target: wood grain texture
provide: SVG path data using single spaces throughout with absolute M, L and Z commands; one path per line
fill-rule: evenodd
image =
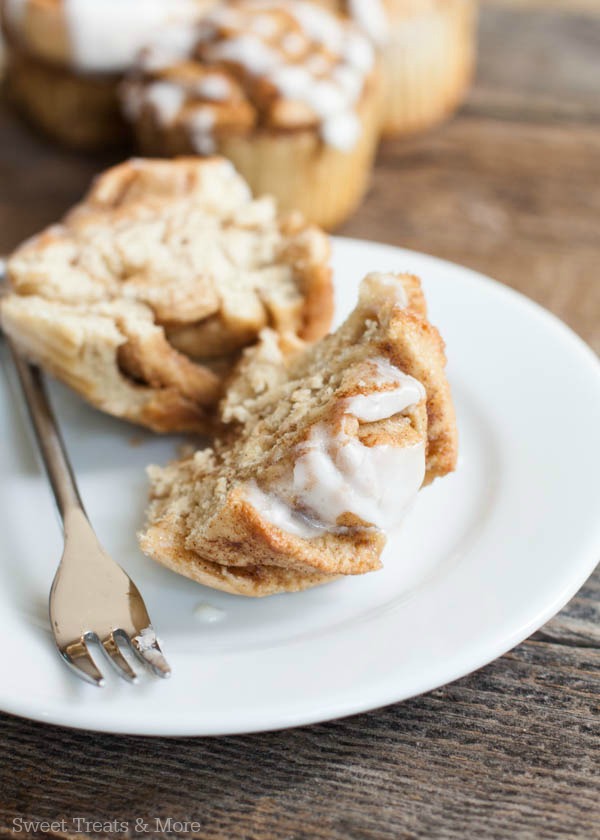
M 103 820 L 167 817 L 199 821 L 203 827 L 197 836 L 213 840 L 281 838 L 292 840 L 396 840 L 400 838 L 597 838 L 600 815 L 598 696 L 600 685 L 600 650 L 530 641 L 478 673 L 429 695 L 380 711 L 332 723 L 278 733 L 213 740 L 120 738 L 65 731 L 5 717 L 0 719 L 0 738 L 5 748 L 0 757 L 1 821 L 8 827 L 14 815 L 70 820 L 75 814 Z M 86 760 L 75 768 L 76 756 Z
M 550 11 L 561 11 L 571 13 L 584 13 L 588 15 L 596 15 L 600 14 L 600 3 L 596 0 L 480 0 L 481 4 L 487 9 L 489 7 L 504 7 L 512 11 L 541 11 L 545 12 Z
M 596 17 L 579 11 L 576 3 L 564 2 L 562 9 L 556 10 L 550 4 L 540 3 L 532 13 L 527 3 L 507 9 L 503 4 L 489 3 L 480 17 L 480 43 L 477 78 L 465 111 L 528 120 L 576 120 L 597 122 L 600 116 L 600 98 L 598 94 L 600 73 L 600 2 L 593 0 L 596 10 Z
M 402 840 L 406 838 L 493 838 L 593 840 L 600 836 L 600 575 L 598 571 L 564 610 L 526 643 L 482 670 L 443 689 L 390 708 L 336 722 L 278 733 L 213 740 L 124 738 L 73 732 L 0 715 L 0 834 L 10 834 L 13 818 L 128 820 L 168 817 L 202 823 L 195 836 L 212 840 Z M 541 0 L 499 0 L 483 3 L 479 75 L 468 103 L 457 119 L 423 137 L 382 145 L 368 199 L 342 233 L 395 243 L 455 260 L 495 276 L 552 309 L 594 346 L 600 349 L 600 186 L 600 114 L 597 90 L 600 73 L 600 22 L 596 0 L 554 0 L 540 9 Z M 81 195 L 93 173 L 111 161 L 62 154 L 29 133 L 5 110 L 0 113 L 0 251 L 5 251 L 56 218 Z M 82 835 L 71 823 L 67 831 L 46 835 L 74 840 Z M 183 832 L 138 834 L 133 837 L 191 836 Z M 113 832 L 98 831 L 96 837 L 117 837 Z

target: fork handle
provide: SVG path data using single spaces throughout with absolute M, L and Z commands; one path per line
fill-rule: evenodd
M 35 435 L 63 524 L 67 513 L 75 509 L 80 509 L 85 513 L 73 472 L 49 399 L 42 374 L 38 367 L 31 365 L 23 358 L 12 339 L 5 333 L 5 338 L 9 348 L 17 373 Z

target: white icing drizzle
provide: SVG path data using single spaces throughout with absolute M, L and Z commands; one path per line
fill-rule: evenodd
M 192 20 L 197 14 L 197 5 L 191 0 L 63 0 L 63 8 L 70 40 L 73 66 L 84 72 L 114 73 L 121 72 L 132 66 L 139 50 L 160 30 L 173 21 Z
M 339 114 L 334 118 L 330 118 L 324 121 L 322 127 L 322 136 L 324 141 L 329 145 L 344 151 L 350 151 L 356 144 L 360 135 L 360 122 L 356 114 L 351 112 L 344 112 Z
M 365 74 L 372 68 L 374 61 L 374 53 L 373 48 L 367 39 L 366 39 L 358 32 L 349 32 L 344 44 L 343 55 L 348 65 Z
M 397 385 L 393 389 L 373 392 L 367 395 L 357 395 L 347 400 L 345 411 L 363 422 L 374 422 L 388 418 L 404 411 L 410 407 L 417 404 L 425 398 L 425 390 L 422 384 L 412 377 L 403 373 L 395 367 L 387 359 L 382 358 L 374 360 L 376 381 Z
M 189 93 L 211 102 L 226 101 L 231 92 L 231 83 L 227 77 L 214 72 L 186 86 L 169 81 L 155 81 L 148 84 L 132 81 L 122 87 L 121 96 L 123 110 L 128 119 L 136 120 L 145 104 L 151 107 L 161 125 L 167 126 L 173 123 L 180 113 Z M 215 114 L 210 104 L 199 103 L 185 115 L 185 121 L 193 147 L 200 155 L 212 155 L 216 150 L 216 143 L 213 133 Z
M 376 44 L 381 45 L 387 41 L 388 35 L 388 17 L 382 0 L 347 0 L 349 13 L 355 21 Z
M 213 134 L 213 129 L 215 121 L 215 116 L 210 107 L 200 106 L 193 110 L 187 118 L 186 123 L 190 132 L 191 141 L 195 151 L 202 155 L 210 155 L 215 153 L 216 149 L 216 143 Z
M 169 125 L 174 121 L 180 110 L 185 100 L 185 91 L 179 86 L 173 83 L 165 81 L 157 81 L 149 85 L 144 94 L 144 101 L 153 108 L 159 122 L 163 125 Z
M 295 463 L 293 485 L 296 501 L 315 513 L 329 528 L 334 528 L 339 517 L 346 513 L 350 513 L 378 528 L 388 530 L 398 524 L 416 495 L 425 475 L 425 442 L 408 447 L 399 448 L 388 445 L 366 447 L 356 438 L 332 437 L 326 426 L 317 426 L 313 430 L 303 455 Z
M 335 66 L 334 71 L 347 71 L 344 83 L 333 71 L 332 80 L 315 78 L 315 73 L 324 72 L 320 67 L 304 68 L 304 77 L 301 87 L 296 80 L 297 91 L 295 97 L 290 96 L 281 84 L 281 71 L 271 80 L 285 96 L 298 99 L 311 107 L 321 121 L 321 135 L 326 144 L 343 151 L 350 151 L 357 144 L 360 134 L 360 123 L 355 109 L 364 85 L 364 78 L 374 65 L 374 54 L 370 43 L 358 33 L 343 26 L 338 19 L 325 10 L 310 3 L 298 2 L 288 8 L 312 40 L 323 45 L 327 50 L 340 56 L 342 63 Z M 348 84 L 348 77 L 354 74 L 354 84 Z
M 314 520 L 302 515 L 299 511 L 294 510 L 291 505 L 271 493 L 267 493 L 260 489 L 255 482 L 249 482 L 245 488 L 246 498 L 264 519 L 287 533 L 306 539 L 322 536 L 330 530 L 324 524 L 320 525 Z
M 208 624 L 218 623 L 224 619 L 226 614 L 224 610 L 218 607 L 216 607 L 208 603 L 199 603 L 194 610 L 194 616 L 203 623 Z
M 360 95 L 363 84 L 363 78 L 361 73 L 354 68 L 347 65 L 338 65 L 332 69 L 332 77 L 352 99 L 357 99 Z
M 194 93 L 204 99 L 215 101 L 226 101 L 231 93 L 231 83 L 225 76 L 214 74 L 205 76 L 196 83 L 194 87 Z
M 325 9 L 308 2 L 296 2 L 288 5 L 288 9 L 298 21 L 305 32 L 312 40 L 323 45 L 329 51 L 333 53 L 342 54 L 345 40 L 345 31 L 337 18 Z
M 177 62 L 190 56 L 197 40 L 197 31 L 195 27 L 183 24 L 172 24 L 165 27 L 153 37 L 152 41 L 145 47 L 139 58 L 141 67 L 148 72 L 159 71 L 167 68 Z
M 302 63 L 295 63 L 295 56 L 302 52 L 305 42 L 300 33 L 286 32 L 277 43 L 278 26 L 268 14 L 279 5 L 261 0 L 249 0 L 247 8 L 251 15 L 245 25 L 244 7 L 219 7 L 204 18 L 203 25 L 207 35 L 202 56 L 207 63 L 228 62 L 238 64 L 251 76 L 262 77 L 269 81 L 283 97 L 307 106 L 320 123 L 320 133 L 325 143 L 343 151 L 350 151 L 358 141 L 361 129 L 356 107 L 361 95 L 366 77 L 374 64 L 374 51 L 369 41 L 359 30 L 323 9 L 303 0 L 281 0 L 280 5 L 291 14 L 312 44 L 313 50 Z M 149 70 L 156 69 L 169 53 L 168 47 L 161 51 L 159 38 L 158 48 L 149 49 L 142 65 Z M 218 25 L 229 29 L 227 37 L 210 41 Z M 208 89 L 199 94 L 205 98 L 222 100 L 225 95 L 224 88 L 217 96 Z M 180 51 L 180 57 L 191 54 L 190 44 L 183 43 L 170 52 Z M 203 129 L 197 151 L 209 146 L 206 133 Z M 325 47 L 334 56 L 329 59 L 313 49 Z
M 343 431 L 334 432 L 323 422 L 313 427 L 308 438 L 298 449 L 292 475 L 269 492 L 262 491 L 254 482 L 246 487 L 247 498 L 266 520 L 289 533 L 306 538 L 340 530 L 337 523 L 340 516 L 349 513 L 379 529 L 388 530 L 396 526 L 412 503 L 423 481 L 425 473 L 425 441 L 406 447 L 388 445 L 366 446 L 357 438 Z M 425 399 L 425 389 L 416 379 L 401 372 L 385 358 L 372 359 L 374 378 L 378 385 L 393 387 L 349 398 L 345 406 L 345 413 L 365 422 L 381 420 L 403 412 Z

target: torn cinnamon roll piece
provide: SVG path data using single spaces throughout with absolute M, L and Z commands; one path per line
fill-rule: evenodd
M 422 485 L 455 469 L 457 446 L 454 412 L 445 372 L 444 345 L 436 329 L 428 322 L 418 280 L 410 276 L 370 275 L 363 282 L 357 308 L 337 331 L 309 348 L 295 347 L 267 331 L 258 346 L 248 351 L 232 379 L 221 407 L 222 418 L 230 427 L 211 447 L 165 467 L 151 467 L 151 503 L 141 545 L 146 554 L 174 570 L 204 584 L 233 593 L 256 596 L 303 589 L 346 575 L 362 574 L 378 568 L 387 533 L 403 519 Z
M 265 327 L 311 342 L 327 332 L 333 311 L 328 239 L 320 230 L 305 223 L 300 215 L 279 216 L 271 198 L 253 200 L 246 184 L 227 160 L 182 159 L 171 161 L 133 160 L 107 171 L 97 179 L 86 198 L 58 223 L 17 248 L 6 265 L 11 291 L 1 302 L 1 323 L 27 357 L 70 385 L 99 409 L 158 431 L 209 431 L 225 379 L 244 347 L 254 342 Z

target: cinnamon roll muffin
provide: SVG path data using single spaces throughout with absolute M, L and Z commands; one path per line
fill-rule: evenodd
M 272 198 L 252 199 L 248 187 L 226 159 L 180 159 L 173 161 L 132 160 L 105 172 L 94 184 L 86 197 L 61 221 L 19 247 L 6 263 L 11 290 L 0 302 L 1 324 L 26 357 L 45 368 L 101 410 L 159 431 L 210 431 L 224 380 L 236 362 L 241 349 L 253 343 L 266 325 L 291 341 L 313 341 L 328 332 L 333 308 L 328 239 L 319 229 L 307 225 L 299 214 L 285 217 L 278 215 Z
M 30 122 L 64 145 L 80 149 L 99 149 L 121 143 L 127 134 L 118 104 L 117 84 L 126 70 L 131 67 L 140 48 L 158 31 L 169 23 L 196 18 L 213 0 L 72 0 L 0 0 L 0 15 L 7 51 L 7 86 L 13 101 Z
M 208 12 L 196 26 L 166 30 L 153 46 L 142 52 L 137 70 L 122 86 L 123 110 L 133 126 L 143 154 L 220 154 L 230 158 L 256 194 L 273 194 L 284 209 L 298 208 L 309 220 L 329 228 L 339 225 L 357 205 L 365 190 L 378 136 L 380 85 L 374 50 L 369 40 L 354 24 L 306 0 L 233 0 Z
M 384 87 L 382 131 L 386 135 L 406 134 L 426 129 L 450 114 L 460 103 L 464 97 L 472 76 L 475 62 L 477 0 L 320 0 L 324 5 L 345 13 L 364 29 L 380 52 Z

